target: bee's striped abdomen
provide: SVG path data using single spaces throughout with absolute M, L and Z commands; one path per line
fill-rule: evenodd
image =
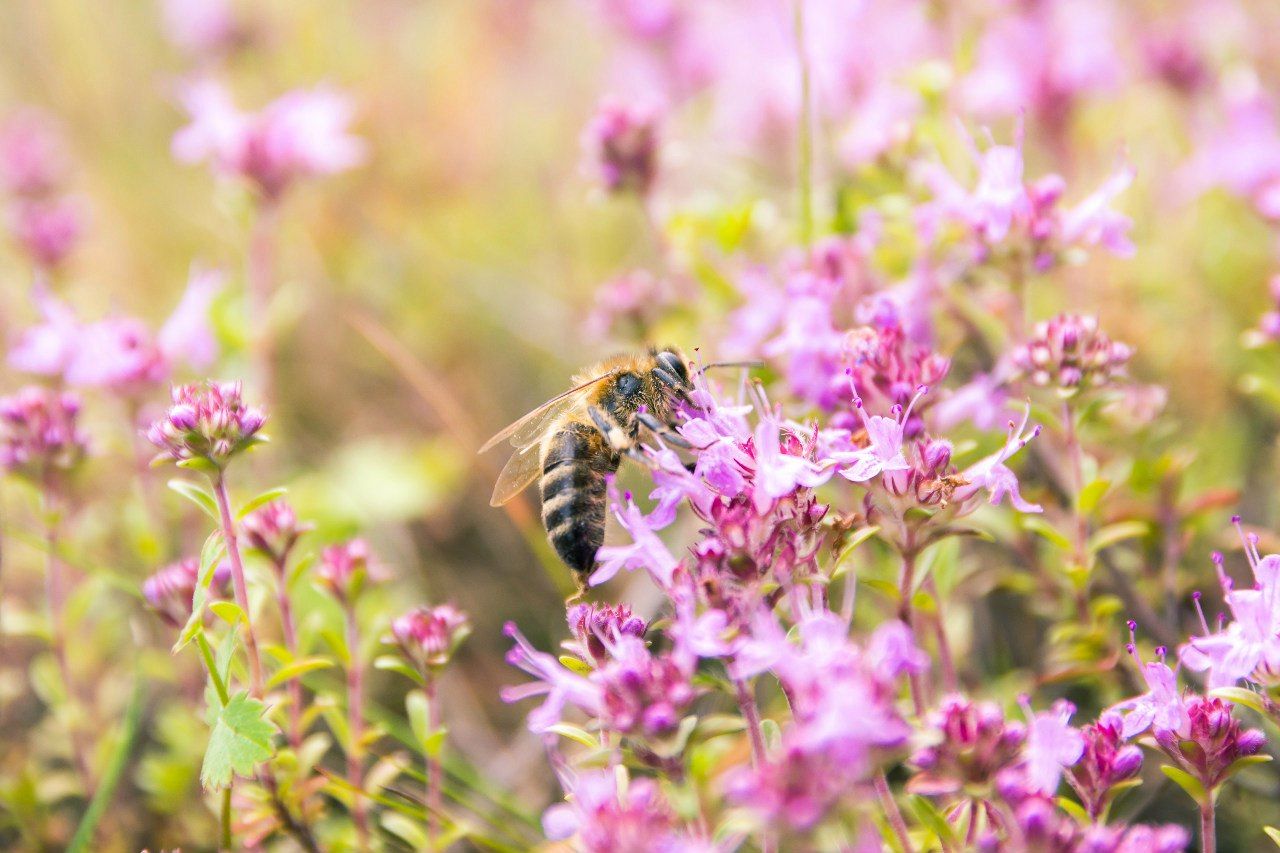
M 550 437 L 543 460 L 543 474 L 540 485 L 542 498 L 542 518 L 550 542 L 562 560 L 577 572 L 587 572 L 593 567 L 596 553 L 604 539 L 606 509 L 606 474 L 616 471 L 619 458 L 608 450 L 599 432 L 582 424 L 570 424 Z

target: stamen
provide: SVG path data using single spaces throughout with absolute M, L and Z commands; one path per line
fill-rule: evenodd
M 1203 630 L 1206 636 L 1211 633 L 1203 609 L 1201 601 L 1202 593 L 1197 589 L 1192 596 L 1194 605 Z

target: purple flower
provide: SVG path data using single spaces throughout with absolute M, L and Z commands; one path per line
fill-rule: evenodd
M 599 717 L 601 723 L 612 730 L 653 740 L 662 740 L 675 734 L 686 710 L 697 694 L 691 682 L 696 660 L 679 648 L 657 655 L 651 653 L 643 639 L 630 634 L 623 634 L 605 643 L 610 659 L 588 677 L 600 688 L 601 706 Z
M 584 323 L 587 334 L 596 339 L 603 339 L 613 335 L 629 338 L 646 339 L 652 327 L 674 302 L 674 294 L 669 282 L 644 270 L 633 270 L 607 281 L 597 289 L 594 304 Z
M 75 246 L 83 230 L 83 213 L 80 203 L 74 198 L 63 196 L 18 201 L 10 210 L 9 219 L 10 231 L 21 248 L 37 266 L 50 271 L 60 267 Z
M 40 324 L 26 328 L 19 335 L 16 343 L 8 356 L 9 365 L 19 371 L 47 376 L 61 376 L 74 358 L 79 339 L 81 326 L 69 306 L 55 297 L 44 287 L 36 287 L 33 298 L 43 320 Z
M 1226 601 L 1234 620 L 1215 634 L 1204 625 L 1204 636 L 1193 638 L 1180 649 L 1180 660 L 1193 671 L 1207 671 L 1209 688 L 1230 686 L 1244 678 L 1268 685 L 1280 684 L 1280 555 L 1259 555 L 1255 536 L 1246 536 L 1236 517 L 1235 522 L 1255 579 L 1255 588 L 1236 590 L 1223 569 L 1221 554 L 1213 555 Z
M 374 561 L 367 542 L 359 537 L 324 548 L 315 574 L 318 584 L 345 606 L 351 606 L 368 583 L 382 579 L 382 573 Z
M 1024 513 L 1037 513 L 1042 511 L 1042 506 L 1025 501 L 1021 496 L 1017 476 L 1004 463 L 1040 433 L 1039 425 L 1027 432 L 1030 409 L 1028 405 L 1019 424 L 1010 421 L 1005 444 L 995 453 L 979 461 L 962 472 L 960 477 L 966 484 L 955 489 L 953 499 L 960 504 L 969 501 L 980 489 L 989 492 L 989 502 L 996 506 L 1007 494 L 1014 508 Z M 960 510 L 959 515 L 972 510 L 973 503 Z
M 1259 92 L 1253 92 L 1244 97 L 1237 97 L 1228 104 L 1228 113 L 1225 125 L 1203 141 L 1187 168 L 1187 175 L 1194 189 L 1201 190 L 1220 185 L 1253 203 L 1260 213 L 1272 219 L 1280 218 L 1280 130 L 1277 126 L 1272 102 Z
M 245 404 L 241 396 L 240 382 L 222 383 L 207 380 L 198 384 L 175 386 L 172 390 L 172 405 L 163 417 L 153 423 L 145 432 L 145 437 L 161 451 L 157 458 L 172 460 L 180 465 L 208 466 L 220 470 L 234 455 L 263 440 L 258 434 L 266 419 L 262 412 Z
M 182 100 L 193 121 L 174 136 L 172 146 L 174 157 L 185 162 L 210 161 L 218 172 L 249 179 L 267 199 L 277 198 L 297 179 L 344 171 L 364 161 L 364 143 L 347 133 L 354 111 L 351 102 L 338 91 L 325 87 L 288 92 L 254 115 L 242 113 L 234 105 L 228 92 L 217 82 L 203 80 L 189 85 L 182 91 Z
M 1141 747 L 1125 743 L 1123 734 L 1124 720 L 1119 714 L 1109 711 L 1103 713 L 1100 718 L 1083 729 L 1084 749 L 1081 757 L 1068 772 L 1068 781 L 1079 796 L 1086 811 L 1093 820 L 1098 821 L 1114 793 L 1115 786 L 1136 776 L 1143 762 Z
M 165 566 L 148 577 L 143 583 L 142 592 L 147 605 L 153 610 L 170 626 L 176 628 L 183 626 L 192 615 L 194 593 L 199 580 L 199 561 L 194 558 L 186 558 Z M 223 562 L 214 568 L 211 583 L 214 588 L 225 591 L 231 576 L 230 564 Z
M 1012 352 L 1010 360 L 1021 376 L 1037 386 L 1055 388 L 1060 394 L 1069 395 L 1078 391 L 1110 385 L 1124 375 L 1125 367 L 1133 352 L 1129 346 L 1111 340 L 1099 327 L 1096 317 L 1065 314 L 1037 324 L 1033 338 Z
M 1197 697 L 1190 698 L 1186 705 L 1187 727 L 1181 731 L 1156 731 L 1156 740 L 1162 750 L 1183 770 L 1198 780 L 1207 792 L 1213 792 L 1237 770 L 1236 761 L 1258 754 L 1264 748 L 1266 740 L 1263 733 L 1256 729 L 1242 729 L 1239 722 L 1232 716 L 1233 705 L 1218 698 Z
M 628 492 L 625 506 L 619 501 L 615 487 L 610 482 L 611 507 L 622 526 L 631 536 L 633 541 L 630 545 L 602 546 L 597 555 L 597 567 L 587 581 L 592 586 L 597 586 L 606 582 L 623 569 L 633 570 L 639 568 L 646 569 L 660 586 L 666 588 L 670 586 L 677 561 L 654 531 L 654 525 L 635 504 Z
M 762 351 L 767 358 L 785 359 L 784 373 L 791 391 L 806 401 L 825 409 L 831 409 L 841 396 L 842 369 L 841 360 L 845 350 L 845 335 L 835 327 L 833 316 L 833 302 L 838 293 L 839 283 L 808 270 L 802 270 L 791 276 L 786 289 L 787 298 L 781 304 L 782 326 L 781 333 L 764 344 Z
M 0 399 L 0 468 L 41 485 L 77 467 L 87 454 L 88 438 L 78 427 L 80 400 L 73 394 L 59 392 L 37 386 L 28 386 L 15 394 Z
M 536 680 L 519 686 L 502 688 L 501 697 L 508 704 L 534 696 L 546 696 L 542 704 L 528 714 L 527 721 L 530 731 L 540 733 L 562 721 L 565 705 L 571 705 L 596 718 L 603 712 L 603 690 L 599 685 L 568 669 L 549 654 L 535 649 L 512 622 L 504 625 L 504 632 L 516 643 L 507 656 L 507 662 L 533 676 Z
M 753 499 L 757 512 L 763 514 L 779 499 L 787 497 L 802 488 L 812 488 L 828 481 L 834 473 L 834 465 L 827 463 L 819 463 L 796 452 L 794 439 L 788 441 L 788 447 L 784 450 L 780 434 L 780 428 L 776 414 L 767 414 L 762 411 L 755 433 L 755 470 L 753 480 Z
M 869 416 L 865 413 L 862 398 L 855 396 L 854 407 L 863 422 L 868 444 L 865 448 L 835 456 L 841 465 L 838 473 L 854 482 L 864 482 L 881 474 L 909 470 L 910 466 L 903 454 L 904 426 L 911 413 L 915 400 L 924 395 L 927 388 L 920 386 L 915 397 L 904 411 L 895 404 L 895 417 Z
M 1080 732 L 1069 725 L 1069 720 L 1076 707 L 1063 699 L 1056 702 L 1051 711 L 1032 714 L 1029 703 L 1024 697 L 1023 703 L 1030 719 L 1024 751 L 1026 759 L 1026 780 L 1032 792 L 1049 797 L 1056 795 L 1063 769 L 1079 761 L 1085 749 L 1085 741 Z
M 613 193 L 631 192 L 640 195 L 647 194 L 655 180 L 658 164 L 658 110 L 652 105 L 627 103 L 614 99 L 608 99 L 602 103 L 583 133 L 583 146 L 594 165 L 606 190 Z
M 548 839 L 559 842 L 576 836 L 575 849 L 590 853 L 678 853 L 698 849 L 676 829 L 676 819 L 655 781 L 644 777 L 630 779 L 623 790 L 619 788 L 617 775 L 612 770 L 592 770 L 569 777 L 565 782 L 568 802 L 552 806 L 543 814 L 543 829 Z
M 1007 721 L 999 706 L 989 702 L 975 703 L 961 697 L 953 696 L 944 699 L 939 710 L 929 720 L 933 743 L 915 752 L 910 761 L 921 771 L 908 782 L 907 790 L 927 796 L 944 796 L 958 794 L 971 785 L 980 789 L 989 784 L 1003 771 L 1014 766 L 1020 761 L 1027 734 L 1025 727 L 1018 723 Z
M 612 605 L 591 603 L 574 605 L 567 610 L 566 619 L 574 637 L 573 650 L 583 661 L 600 667 L 610 659 L 610 645 L 619 641 L 623 636 L 644 637 L 647 627 L 645 621 L 633 615 L 631 608 L 624 604 Z
M 450 604 L 442 604 L 434 607 L 420 606 L 393 620 L 391 627 L 392 635 L 407 657 L 423 672 L 444 666 L 457 648 L 470 632 L 470 623 L 467 614 Z
M 245 517 L 242 522 L 242 529 L 249 545 L 267 555 L 278 570 L 283 571 L 292 550 L 301 534 L 312 529 L 313 525 L 299 521 L 294 508 L 285 500 L 277 499 L 263 505 Z
M 1110 711 L 1125 712 L 1122 734 L 1127 740 L 1149 729 L 1158 736 L 1162 733 L 1186 734 L 1189 726 L 1188 712 L 1182 696 L 1177 687 L 1175 673 L 1164 663 L 1164 647 L 1156 649 L 1159 660 L 1145 663 L 1138 657 L 1135 644 L 1131 641 L 1126 648 L 1137 664 L 1148 687 L 1148 692 L 1138 697 L 1120 702 L 1112 707 Z M 1135 623 L 1130 622 L 1131 639 L 1135 628 Z

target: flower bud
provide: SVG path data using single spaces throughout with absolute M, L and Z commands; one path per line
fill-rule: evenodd
M 173 387 L 171 396 L 173 404 L 163 417 L 154 422 L 145 433 L 147 440 L 160 449 L 157 459 L 169 459 L 184 467 L 200 467 L 221 470 L 235 454 L 263 440 L 257 434 L 266 419 L 261 410 L 246 406 L 241 396 L 242 388 L 239 382 L 222 383 L 206 381 L 201 383 Z
M 449 604 L 444 604 L 434 607 L 419 607 L 395 619 L 391 627 L 392 635 L 410 660 L 423 672 L 446 665 L 453 653 L 470 632 L 469 618 L 464 612 Z

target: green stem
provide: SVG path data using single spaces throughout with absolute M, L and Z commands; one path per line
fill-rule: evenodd
M 123 722 L 120 740 L 105 769 L 101 780 L 80 822 L 67 850 L 72 853 L 90 849 L 94 831 L 103 814 L 110 803 L 132 752 L 142 714 L 144 694 L 144 681 L 136 676 L 134 689 Z
M 231 802 L 232 790 L 230 782 L 227 787 L 223 789 L 220 814 L 220 850 L 232 850 Z
M 220 703 L 224 706 L 228 705 L 230 701 L 229 691 L 218 670 L 214 653 L 202 630 L 196 634 L 197 644 L 218 696 Z

